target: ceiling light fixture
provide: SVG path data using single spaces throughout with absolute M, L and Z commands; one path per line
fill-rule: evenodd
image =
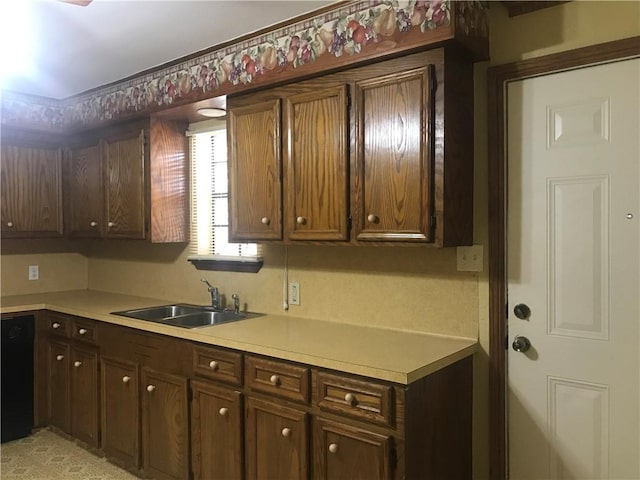
M 215 107 L 212 107 L 208 108 L 201 108 L 197 110 L 198 114 L 203 116 L 213 118 L 217 118 L 222 117 L 226 115 L 226 110 L 222 108 Z

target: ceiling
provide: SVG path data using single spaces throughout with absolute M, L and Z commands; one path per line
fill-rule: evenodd
M 33 36 L 32 68 L 30 73 L 3 75 L 2 88 L 13 91 L 59 99 L 64 98 L 110 83 L 151 68 L 330 4 L 336 0 L 291 0 L 269 1 L 232 0 L 168 1 L 146 0 L 94 0 L 86 7 L 50 0 L 10 0 L 27 5 L 30 25 L 17 31 L 13 38 L 3 39 L 4 44 L 21 45 L 29 33 Z M 11 62 L 1 58 L 3 66 Z M 7 31 L 6 23 L 0 29 Z

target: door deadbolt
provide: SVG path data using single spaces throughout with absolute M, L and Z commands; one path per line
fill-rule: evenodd
M 528 338 L 523 336 L 520 336 L 516 335 L 512 344 L 512 348 L 517 352 L 523 353 L 527 352 L 530 348 L 531 344 Z
M 516 317 L 522 320 L 526 320 L 530 317 L 531 313 L 531 311 L 529 307 L 525 304 L 520 303 L 520 304 L 515 305 L 514 309 L 513 310 Z

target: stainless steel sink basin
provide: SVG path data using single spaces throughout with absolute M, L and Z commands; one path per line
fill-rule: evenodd
M 127 310 L 115 312 L 110 312 L 113 314 L 141 320 L 149 321 L 186 328 L 196 328 L 231 322 L 243 319 L 260 316 L 263 314 L 243 312 L 236 313 L 232 310 L 213 310 L 209 307 L 181 304 L 174 305 L 166 305 Z

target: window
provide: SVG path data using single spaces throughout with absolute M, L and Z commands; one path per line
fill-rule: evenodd
M 206 131 L 198 131 L 197 124 L 190 129 L 191 143 L 190 153 L 191 157 L 191 254 L 188 258 L 198 269 L 247 271 L 251 271 L 249 264 L 261 263 L 259 245 L 252 243 L 229 243 L 227 154 L 226 133 L 224 126 Z

